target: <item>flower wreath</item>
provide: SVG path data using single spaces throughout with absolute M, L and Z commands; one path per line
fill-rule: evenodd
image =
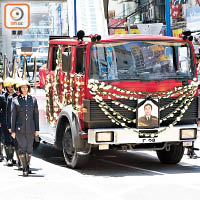
M 171 112 L 161 119 L 160 118 L 160 123 L 167 120 L 169 118 L 174 117 L 174 114 L 180 111 L 179 116 L 167 127 L 171 128 L 179 121 L 180 121 L 186 111 L 193 100 L 198 84 L 196 77 L 189 85 L 185 86 L 175 87 L 173 90 L 154 92 L 141 92 L 131 91 L 114 86 L 107 84 L 104 82 L 99 82 L 98 80 L 90 79 L 88 83 L 88 87 L 90 92 L 93 96 L 93 98 L 98 104 L 101 109 L 108 118 L 114 123 L 128 129 L 132 129 L 127 125 L 131 123 L 136 123 L 136 119 L 130 119 L 122 115 L 116 111 L 110 106 L 105 102 L 103 97 L 106 97 L 107 99 L 111 99 L 111 103 L 128 110 L 129 111 L 136 112 L 136 108 L 131 107 L 121 102 L 117 99 L 122 99 L 137 100 L 143 98 L 147 96 L 155 97 L 159 99 L 163 98 L 167 98 L 179 95 L 174 101 L 165 105 L 160 108 L 161 111 L 173 106 L 176 103 L 180 101 L 181 102 L 177 108 Z M 165 128 L 157 132 L 160 133 L 166 130 L 167 128 Z M 137 133 L 141 134 L 138 130 L 132 130 Z M 153 133 L 147 133 L 150 134 L 155 134 Z

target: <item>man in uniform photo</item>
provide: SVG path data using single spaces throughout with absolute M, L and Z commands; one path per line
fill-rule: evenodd
M 158 125 L 158 117 L 154 116 L 150 113 L 152 113 L 152 105 L 149 103 L 148 103 L 144 105 L 144 111 L 145 115 L 139 118 L 138 122 L 138 126 L 145 127 L 145 126 L 148 127 L 148 126 L 153 127 L 157 127 Z

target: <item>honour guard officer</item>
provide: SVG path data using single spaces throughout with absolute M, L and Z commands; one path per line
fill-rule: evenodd
M 20 78 L 15 78 L 15 83 L 14 87 L 15 91 L 17 92 L 12 95 L 9 95 L 7 101 L 7 125 L 10 135 L 11 133 L 11 109 L 12 99 L 17 96 L 18 96 L 19 92 L 18 87 L 19 87 L 19 83 L 23 80 Z M 23 169 L 22 168 L 21 163 L 19 157 L 18 147 L 17 140 L 11 137 L 12 140 L 11 147 L 12 145 L 12 149 L 14 149 L 17 157 L 17 165 L 19 170 Z M 14 159 L 13 161 L 13 165 L 15 163 Z
M 19 90 L 20 94 L 19 96 L 14 98 L 12 102 L 11 115 L 11 125 L 12 137 L 17 139 L 18 146 L 19 150 L 19 157 L 22 164 L 23 170 L 23 176 L 28 176 L 29 173 L 31 173 L 30 168 L 30 161 L 33 150 L 33 146 L 34 136 L 38 136 L 39 134 L 39 114 L 37 102 L 36 98 L 28 94 L 30 91 L 30 85 L 28 81 L 27 80 L 23 80 L 19 85 Z
M 4 79 L 0 78 L 0 162 L 4 161 L 3 160 L 3 137 L 2 122 L 1 122 L 3 118 L 2 114 L 3 116 L 3 112 L 5 112 L 5 109 L 4 111 L 3 107 L 6 108 L 5 105 L 6 107 L 5 97 L 2 95 L 6 92 L 3 91 L 3 80 Z
M 4 140 L 4 146 L 6 155 L 7 165 L 9 166 L 13 166 L 13 163 L 14 165 L 16 161 L 13 158 L 14 154 L 14 150 L 15 148 L 13 140 L 11 136 L 11 132 L 9 132 L 8 128 L 8 124 L 10 120 L 11 106 L 11 104 L 12 98 L 17 96 L 17 95 L 14 91 L 15 80 L 12 78 L 9 77 L 4 80 L 4 88 L 6 89 L 6 93 L 4 95 L 6 103 L 6 111 L 4 114 L 4 123 L 3 128 Z

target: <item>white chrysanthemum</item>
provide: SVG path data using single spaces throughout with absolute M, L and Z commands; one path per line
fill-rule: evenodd
M 105 113 L 104 111 L 105 115 L 109 115 L 109 113 L 105 111 Z
M 112 86 L 108 85 L 103 88 L 106 90 L 108 90 L 112 88 Z
M 180 111 L 182 112 L 180 113 L 185 113 L 185 109 L 184 109 Z
M 170 123 L 169 128 L 173 128 L 173 125 L 171 124 Z
M 125 123 L 121 123 L 121 126 L 125 126 Z
M 98 87 L 99 86 L 95 85 L 90 89 L 95 92 L 96 90 L 97 92 Z
M 93 86 L 94 85 L 88 84 L 88 87 L 90 90 Z

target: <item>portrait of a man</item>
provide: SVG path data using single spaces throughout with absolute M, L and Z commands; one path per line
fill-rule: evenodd
M 154 108 L 156 111 L 153 112 L 153 107 L 153 103 L 148 102 L 146 103 L 142 106 L 139 108 L 140 116 L 138 113 L 138 125 L 139 129 L 141 127 L 145 127 L 149 128 L 154 127 L 158 127 L 159 124 L 158 123 L 159 119 L 158 121 L 158 109 L 157 105 L 156 108 Z M 141 115 L 142 112 L 142 117 Z M 157 111 L 156 109 L 157 108 Z

